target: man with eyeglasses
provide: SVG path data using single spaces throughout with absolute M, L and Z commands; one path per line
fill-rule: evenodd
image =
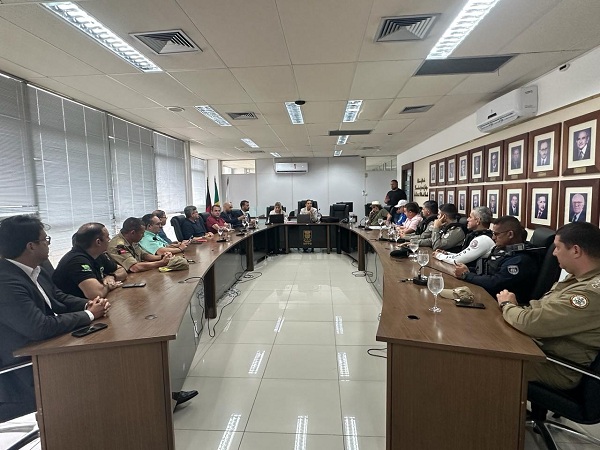
M 53 283 L 48 273 L 39 265 L 48 258 L 51 238 L 46 234 L 44 224 L 34 216 L 23 215 L 6 218 L 0 224 L 0 366 L 4 367 L 26 361 L 28 358 L 15 358 L 13 352 L 33 341 L 45 340 L 90 324 L 94 320 L 105 316 L 110 307 L 110 303 L 106 299 L 97 297 L 93 300 L 73 296 L 62 292 Z M 36 410 L 32 367 L 27 367 L 4 374 L 0 377 L 0 403 L 7 404 L 12 411 L 26 413 Z
M 156 255 L 161 255 L 167 253 L 178 254 L 182 254 L 188 246 L 188 241 L 172 243 L 168 243 L 160 236 L 161 224 L 160 220 L 155 214 L 147 214 L 142 217 L 142 221 L 145 227 L 145 231 L 143 236 L 139 243 L 142 249 L 151 254 Z
M 475 267 L 470 268 L 463 264 L 457 264 L 454 271 L 455 277 L 483 287 L 490 295 L 494 296 L 504 289 L 508 289 L 515 293 L 517 300 L 522 303 L 529 301 L 530 292 L 534 285 L 534 281 L 537 277 L 538 261 L 534 254 L 528 251 L 528 246 L 525 242 L 527 234 L 517 218 L 510 216 L 503 216 L 493 221 L 493 228 L 492 237 L 495 242 L 495 246 L 488 257 L 478 259 Z
M 161 210 L 156 210 L 151 213 L 160 219 L 160 231 L 158 232 L 158 236 L 162 239 L 169 244 L 178 244 L 178 242 L 177 241 L 173 241 L 168 237 L 164 231 L 164 226 L 166 225 L 167 217 L 165 211 Z

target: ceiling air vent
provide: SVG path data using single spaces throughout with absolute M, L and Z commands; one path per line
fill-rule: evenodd
M 409 16 L 384 17 L 381 22 L 375 40 L 377 42 L 407 41 L 416 40 L 424 40 L 427 36 L 432 26 L 439 14 L 431 14 L 427 15 Z
M 334 136 L 353 135 L 366 135 L 370 134 L 373 130 L 330 130 L 328 134 L 330 136 Z
M 404 108 L 404 109 L 400 111 L 400 114 L 411 113 L 419 113 L 426 112 L 434 106 L 432 105 L 423 105 L 421 106 L 408 106 Z
M 188 52 L 203 51 L 181 30 L 167 30 L 167 31 L 135 33 L 129 34 L 148 47 L 155 53 L 160 55 L 165 54 L 170 54 Z
M 252 112 L 233 112 L 229 113 L 229 112 L 226 114 L 230 116 L 232 120 L 251 120 L 258 119 L 256 113 Z
M 248 150 L 247 153 L 254 154 L 264 154 L 265 152 L 261 150 Z

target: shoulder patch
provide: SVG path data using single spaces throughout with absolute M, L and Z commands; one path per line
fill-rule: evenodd
M 81 264 L 81 268 L 82 272 L 92 272 L 92 271 L 91 267 L 87 264 Z
M 477 239 L 473 239 L 470 244 L 470 247 L 474 249 L 477 248 L 478 244 L 478 243 Z
M 589 304 L 589 301 L 587 297 L 583 295 L 574 295 L 570 297 L 570 302 L 572 306 L 578 308 L 578 309 L 582 309 L 586 308 Z
M 519 267 L 516 265 L 509 265 L 507 269 L 510 274 L 513 275 L 517 275 L 519 272 Z
M 591 287 L 595 289 L 599 289 L 600 287 L 600 278 L 596 278 L 590 283 Z

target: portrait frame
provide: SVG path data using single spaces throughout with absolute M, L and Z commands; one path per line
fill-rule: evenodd
M 525 133 L 505 140 L 504 150 L 505 162 L 505 175 L 504 179 L 507 181 L 514 180 L 526 179 L 528 172 L 526 168 L 528 153 L 528 133 Z M 519 152 L 518 165 L 514 163 L 512 156 L 517 151 Z
M 600 186 L 600 179 L 596 179 L 572 180 L 560 181 L 560 189 L 558 227 L 572 221 L 569 219 L 572 212 L 572 197 L 576 194 L 587 194 L 584 207 L 586 220 L 595 225 L 599 224 L 598 198 Z
M 462 214 L 466 214 L 467 209 L 468 205 L 468 190 L 465 186 L 464 188 L 458 188 L 456 191 L 457 207 L 458 213 Z
M 476 187 L 469 187 L 468 191 L 468 195 L 467 210 L 464 214 L 469 214 L 474 208 L 482 205 L 483 195 L 483 188 L 480 186 Z M 475 200 L 477 200 L 477 206 L 475 206 Z
M 558 181 L 553 181 L 549 182 L 532 182 L 528 183 L 528 199 L 527 228 L 534 229 L 539 226 L 545 226 L 556 230 L 556 226 L 558 215 Z M 546 200 L 545 217 L 538 217 L 537 199 L 545 196 Z
M 504 141 L 499 141 L 492 144 L 487 145 L 484 147 L 484 151 L 486 163 L 485 178 L 485 182 L 495 182 L 503 180 L 504 171 L 503 160 L 504 153 L 503 151 Z M 493 155 L 496 155 L 496 170 L 492 170 Z
M 498 184 L 496 185 L 484 185 L 484 193 L 485 205 L 491 210 L 493 218 L 497 218 L 503 215 L 502 204 L 503 185 Z M 490 196 L 495 195 L 496 202 L 493 211 L 490 205 Z
M 437 195 L 436 194 L 436 190 L 434 189 L 430 189 L 429 192 L 429 200 L 436 200 Z
M 438 186 L 442 186 L 446 184 L 446 161 L 445 159 L 441 159 L 437 161 L 437 176 L 438 174 L 437 182 Z
M 456 189 L 454 188 L 446 188 L 446 201 L 447 203 L 451 203 L 456 205 Z
M 432 186 L 436 186 L 437 184 L 437 160 L 430 162 L 429 167 L 429 185 Z
M 457 180 L 458 184 L 465 184 L 469 183 L 469 170 L 470 166 L 469 151 L 467 151 L 457 155 Z M 463 170 L 463 165 L 464 167 L 464 173 Z
M 598 119 L 600 115 L 600 111 L 596 111 L 564 122 L 562 131 L 563 135 L 563 152 L 562 175 L 574 175 L 600 172 L 600 158 L 597 154 L 597 149 L 600 144 L 600 138 L 598 134 Z M 588 150 L 589 156 L 579 161 L 576 156 L 577 142 L 577 137 L 582 132 L 587 132 L 589 137 L 588 142 Z
M 436 199 L 435 199 L 438 203 L 438 207 L 445 203 L 445 189 L 437 189 L 436 194 Z
M 456 155 L 446 158 L 446 185 L 452 185 L 456 184 L 456 175 L 457 173 L 456 168 L 456 164 L 457 160 Z
M 484 147 L 479 147 L 469 151 L 470 171 L 470 183 L 478 183 L 483 182 L 484 176 L 485 161 L 484 154 Z
M 561 150 L 561 124 L 557 123 L 552 125 L 535 130 L 529 133 L 529 140 L 528 175 L 530 179 L 558 176 L 559 172 L 559 166 Z M 545 143 L 548 145 L 548 153 L 545 165 L 540 159 L 540 146 Z
M 502 215 L 510 215 L 517 218 L 524 226 L 526 213 L 527 197 L 527 183 L 513 183 L 503 185 L 504 192 L 502 193 L 503 199 Z M 517 213 L 515 214 L 511 212 L 512 196 L 517 196 Z

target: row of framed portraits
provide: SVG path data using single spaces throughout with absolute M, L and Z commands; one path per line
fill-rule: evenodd
M 473 186 L 462 186 L 430 189 L 429 194 L 430 200 L 436 200 L 440 205 L 444 203 L 455 203 L 460 214 L 469 214 L 474 207 L 485 206 L 490 208 L 494 218 L 505 215 L 511 215 L 519 219 L 524 226 L 533 229 L 541 225 L 555 229 L 566 223 L 577 221 L 589 222 L 599 226 L 599 212 L 598 207 L 600 192 L 600 179 L 595 179 L 554 181 L 546 182 L 523 182 L 504 184 L 489 184 Z
M 559 176 L 559 171 L 566 176 L 600 172 L 600 158 L 596 154 L 596 150 L 600 144 L 600 135 L 597 131 L 600 110 L 564 122 L 555 124 L 507 139 L 431 162 L 430 169 L 429 186 L 437 186 L 518 180 L 527 179 L 536 179 Z

